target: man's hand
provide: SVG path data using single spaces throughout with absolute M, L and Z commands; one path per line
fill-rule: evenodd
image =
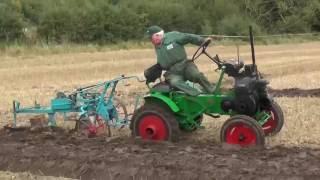
M 207 39 L 206 37 L 202 44 L 202 46 L 207 46 L 211 43 L 212 39 L 211 37 L 207 37 Z

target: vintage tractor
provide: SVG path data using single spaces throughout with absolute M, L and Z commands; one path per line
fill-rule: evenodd
M 283 125 L 284 119 L 283 113 L 280 107 L 267 92 L 267 81 L 263 79 L 257 69 L 255 62 L 253 39 L 252 31 L 250 27 L 250 38 L 252 54 L 252 64 L 244 65 L 242 60 L 222 61 L 217 55 L 213 57 L 206 51 L 208 44 L 200 46 L 193 56 L 192 61 L 198 58 L 201 54 L 205 54 L 210 60 L 217 65 L 221 73 L 215 87 L 215 91 L 211 94 L 201 94 L 197 96 L 190 96 L 185 93 L 174 88 L 165 82 L 161 82 L 150 88 L 150 92 L 144 97 L 146 103 L 134 112 L 130 126 L 133 136 L 139 136 L 143 139 L 147 139 L 161 141 L 174 141 L 178 139 L 180 131 L 193 131 L 200 127 L 204 114 L 217 119 L 221 115 L 227 115 L 231 117 L 223 124 L 220 134 L 221 142 L 243 146 L 249 146 L 264 145 L 265 141 L 265 136 L 277 134 L 281 129 Z M 147 80 L 147 84 L 154 81 L 161 76 L 161 70 L 156 64 L 145 71 L 145 75 Z M 233 89 L 225 90 L 221 89 L 222 80 L 225 74 L 226 74 L 234 79 Z

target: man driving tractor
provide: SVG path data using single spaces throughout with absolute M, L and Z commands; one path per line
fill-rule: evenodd
M 211 93 L 214 91 L 214 87 L 202 73 L 198 69 L 194 62 L 187 59 L 187 55 L 184 46 L 189 43 L 200 46 L 200 45 L 207 44 L 211 43 L 211 38 L 203 38 L 197 35 L 178 32 L 174 31 L 172 32 L 164 33 L 164 30 L 158 26 L 152 26 L 147 29 L 146 34 L 152 43 L 155 47 L 157 58 L 157 65 L 161 67 L 161 70 L 165 70 L 166 72 L 164 75 L 165 79 L 171 86 L 180 90 L 192 96 L 196 96 L 200 94 L 198 90 L 186 84 L 186 80 L 196 83 L 198 83 L 202 86 L 206 93 Z

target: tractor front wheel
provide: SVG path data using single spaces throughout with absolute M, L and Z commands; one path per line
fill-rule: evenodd
M 248 116 L 242 115 L 235 115 L 227 120 L 223 125 L 221 130 L 220 139 L 221 137 L 221 142 L 224 143 L 235 145 L 240 145 L 241 147 L 258 146 L 263 146 L 265 142 L 265 137 L 263 129 L 261 127 L 256 120 Z
M 154 103 L 146 102 L 143 106 L 136 110 L 132 118 L 131 124 L 132 130 L 132 134 L 134 137 L 138 136 L 142 138 L 142 139 L 160 141 L 175 141 L 178 139 L 179 131 L 179 126 L 177 121 L 174 115 L 170 109 L 159 103 Z

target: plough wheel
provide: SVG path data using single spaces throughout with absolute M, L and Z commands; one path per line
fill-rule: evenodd
M 107 128 L 108 128 L 104 122 L 99 116 L 96 116 L 92 118 L 95 118 L 94 121 L 90 121 L 90 119 L 86 117 L 80 117 L 79 120 L 76 121 L 75 130 L 82 135 L 89 137 L 95 137 L 102 134 L 105 134 Z M 109 130 L 108 132 L 110 132 Z
M 223 125 L 221 130 L 220 139 L 221 137 L 221 142 L 224 143 L 236 145 L 240 145 L 241 147 L 258 146 L 263 146 L 265 142 L 265 137 L 264 132 L 262 128 L 255 119 L 252 118 L 248 116 L 242 115 L 235 115 L 227 120 Z
M 131 123 L 132 133 L 134 137 L 138 136 L 142 138 L 142 139 L 160 141 L 175 141 L 178 139 L 179 131 L 179 126 L 177 121 L 171 110 L 160 103 L 156 103 L 146 102 L 143 106 L 136 110 L 133 116 Z
M 75 130 L 84 135 L 89 137 L 93 137 L 103 135 L 108 135 L 110 138 L 112 135 L 112 131 L 110 126 L 114 126 L 115 128 L 117 121 L 117 119 L 113 118 L 114 119 L 110 119 L 110 123 L 108 125 L 100 116 L 96 115 L 94 118 L 94 121 L 90 121 L 89 118 L 84 117 L 80 117 L 75 126 Z M 123 120 L 129 120 L 127 110 L 125 104 L 120 99 L 116 98 L 115 97 L 113 102 L 116 112 L 117 110 L 118 119 Z M 129 122 L 126 123 L 129 124 Z

